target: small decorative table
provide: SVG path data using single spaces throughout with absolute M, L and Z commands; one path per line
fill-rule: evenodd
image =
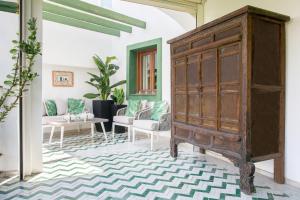
M 60 145 L 61 149 L 63 145 L 64 130 L 66 126 L 76 126 L 74 125 L 80 126 L 86 124 L 90 124 L 91 126 L 91 134 L 93 138 L 95 131 L 95 125 L 96 123 L 100 123 L 103 131 L 103 133 L 106 139 L 106 141 L 108 141 L 107 136 L 104 125 L 104 122 L 108 122 L 108 119 L 98 118 L 92 118 L 94 119 L 80 120 L 73 120 L 69 121 L 64 119 L 58 120 L 53 120 L 48 121 L 48 124 L 52 127 L 49 142 L 50 145 L 52 142 L 52 138 L 56 127 L 60 128 L 61 132 Z

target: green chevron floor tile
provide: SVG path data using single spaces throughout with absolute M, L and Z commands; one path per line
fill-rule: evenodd
M 57 142 L 48 146 L 46 137 L 43 150 L 44 169 L 42 173 L 31 177 L 27 177 L 27 181 L 20 183 L 17 179 L 0 186 L 0 200 L 17 199 L 46 199 L 63 199 L 96 200 L 101 199 L 124 200 L 188 200 L 192 199 L 201 200 L 226 200 L 231 199 L 256 200 L 281 199 L 285 200 L 300 199 L 300 191 L 285 185 L 281 186 L 277 185 L 267 178 L 256 174 L 256 192 L 251 196 L 244 195 L 240 190 L 238 169 L 227 163 L 206 155 L 197 154 L 182 146 L 178 159 L 170 158 L 168 146 L 169 142 L 168 138 L 161 138 L 155 143 L 156 151 L 149 151 L 149 139 L 138 135 L 138 140 L 134 146 L 127 141 L 127 134 L 117 134 L 114 143 L 111 137 L 106 141 L 102 134 L 96 134 L 93 138 L 88 134 L 66 136 L 62 150 Z

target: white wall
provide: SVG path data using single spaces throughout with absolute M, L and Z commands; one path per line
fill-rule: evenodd
M 112 55 L 112 41 L 115 36 L 111 36 L 96 32 L 81 29 L 44 20 L 43 23 L 44 30 L 43 35 L 43 63 L 51 65 L 60 65 L 74 67 L 84 67 L 91 68 L 95 67 L 94 62 L 93 64 L 92 56 L 96 54 L 100 55 L 101 57 L 108 56 Z
M 299 13 L 300 3 L 298 0 L 263 0 L 265 1 L 257 0 L 228 0 L 224 1 L 216 0 L 207 0 L 204 9 L 204 15 L 205 23 L 222 16 L 243 6 L 247 5 L 251 5 L 288 15 L 291 17 L 291 21 L 287 23 L 286 32 L 287 41 L 286 54 L 287 74 L 286 81 L 286 133 L 286 169 L 285 174 L 288 179 L 300 183 L 300 175 L 299 171 L 300 161 L 299 157 L 300 149 L 299 141 L 300 141 L 299 127 L 300 99 L 299 81 L 300 69 L 300 62 L 299 58 L 300 50 L 300 40 L 299 36 L 300 32 L 300 11 Z M 266 162 L 258 163 L 256 167 L 267 171 L 273 173 L 273 162 Z
M 11 171 L 18 170 L 19 154 L 18 119 L 18 108 L 15 108 L 8 116 L 4 123 L 0 123 L 0 153 L 4 154 L 0 158 L 0 171 L 8 169 Z M 0 85 L 2 85 L 7 75 L 12 68 L 13 62 L 10 55 L 9 51 L 12 47 L 11 41 L 19 37 L 15 34 L 20 31 L 18 25 L 19 23 L 18 16 L 14 14 L 0 12 L 0 25 L 1 23 L 0 32 Z
M 130 3 L 118 0 L 113 0 L 112 9 L 118 12 L 146 21 L 147 25 L 147 29 L 133 27 L 133 33 L 126 33 L 122 32 L 120 38 L 103 34 L 80 29 L 47 21 L 43 22 L 44 29 L 43 40 L 43 98 L 59 97 L 66 94 L 73 97 L 80 98 L 84 92 L 94 91 L 93 88 L 84 83 L 89 77 L 84 73 L 85 69 L 95 68 L 92 58 L 93 54 L 98 54 L 102 57 L 116 55 L 118 59 L 117 63 L 120 67 L 119 72 L 112 78 L 112 82 L 116 82 L 117 80 L 126 79 L 126 51 L 127 45 L 162 37 L 163 39 L 163 81 L 162 85 L 163 89 L 163 99 L 170 102 L 170 49 L 166 41 L 194 28 L 196 23 L 195 18 L 190 15 L 185 13 L 152 7 L 138 4 Z M 56 88 L 52 87 L 51 78 L 51 74 L 52 70 L 64 70 L 77 72 L 78 76 L 75 75 L 75 84 L 74 88 Z M 94 0 L 90 3 L 98 3 Z
M 162 37 L 163 41 L 163 66 L 162 73 L 163 77 L 162 90 L 164 100 L 170 101 L 170 52 L 167 40 L 175 37 L 191 29 L 195 28 L 196 24 L 195 18 L 189 14 L 132 3 L 118 0 L 112 1 L 112 9 L 118 12 L 146 21 L 147 25 L 147 29 L 133 27 L 133 33 L 126 33 L 122 32 L 120 38 L 103 34 L 80 29 L 47 21 L 42 22 L 44 31 L 43 38 L 43 73 L 44 77 L 43 86 L 44 91 L 52 91 L 47 93 L 53 93 L 54 96 L 61 94 L 62 89 L 54 88 L 49 84 L 51 73 L 48 66 L 55 66 L 58 70 L 60 66 L 65 66 L 71 70 L 75 67 L 84 68 L 93 68 L 95 66 L 91 58 L 94 54 L 98 54 L 102 57 L 113 55 L 118 57 L 117 63 L 120 67 L 119 72 L 112 78 L 112 82 L 126 78 L 126 49 L 128 45 Z M 81 90 L 91 90 L 85 83 Z M 91 0 L 90 3 L 97 3 L 97 0 Z M 75 95 L 71 88 L 70 94 Z M 44 97 L 47 96 L 44 92 Z
M 113 76 L 113 81 L 124 79 L 126 79 L 126 50 L 127 46 L 133 44 L 150 40 L 158 38 L 162 38 L 162 78 L 163 76 L 162 85 L 162 99 L 170 102 L 170 48 L 166 41 L 186 32 L 187 31 L 195 28 L 196 20 L 190 14 L 147 6 L 118 0 L 113 1 L 112 9 L 118 12 L 123 13 L 142 20 L 147 22 L 147 28 L 145 29 L 134 27 L 131 34 L 126 33 L 122 33 L 122 36 L 119 38 L 114 38 L 113 43 L 113 53 L 117 56 L 119 60 L 120 70 L 114 78 Z
M 57 99 L 68 100 L 66 99 L 70 97 L 73 98 L 83 98 L 84 94 L 89 92 L 96 93 L 96 89 L 93 87 L 85 83 L 85 81 L 88 81 L 90 77 L 87 73 L 88 72 L 97 74 L 99 72 L 94 68 L 89 68 L 91 69 L 85 68 L 73 67 L 58 65 L 52 65 L 44 64 L 43 67 L 43 99 Z M 58 71 L 69 71 L 73 72 L 74 76 L 74 87 L 53 87 L 52 84 L 52 71 Z M 91 101 L 87 100 L 87 103 L 90 110 L 91 108 Z
M 83 95 L 88 92 L 95 92 L 94 88 L 85 83 L 90 77 L 87 72 L 97 73 L 96 67 L 93 61 L 92 56 L 96 54 L 101 57 L 112 56 L 112 41 L 115 36 L 111 36 L 78 28 L 43 20 L 43 27 L 44 31 L 43 36 L 43 99 L 52 98 L 59 98 L 65 100 L 69 97 L 74 98 L 83 98 Z M 69 71 L 74 72 L 74 87 L 52 87 L 52 70 Z M 91 102 L 87 100 L 90 109 Z M 94 0 L 89 3 L 98 3 Z

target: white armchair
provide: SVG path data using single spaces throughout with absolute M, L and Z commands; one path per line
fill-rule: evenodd
M 151 138 L 150 137 L 151 143 L 151 147 L 150 145 L 151 152 L 153 149 L 153 138 L 155 134 L 158 138 L 159 131 L 166 131 L 170 130 L 171 126 L 171 113 L 169 112 L 169 108 L 168 108 L 166 113 L 162 113 L 158 120 L 152 120 L 151 118 L 151 114 L 152 108 L 141 112 L 140 112 L 137 119 L 133 121 L 132 130 L 133 134 L 133 138 L 132 142 L 134 145 L 135 141 L 135 136 L 137 131 L 139 132 L 148 134 Z
M 122 126 L 127 128 L 128 130 L 128 141 L 130 141 L 130 137 L 131 127 L 133 123 L 133 121 L 136 117 L 137 116 L 131 117 L 125 115 L 127 108 L 122 108 L 118 110 L 116 116 L 113 117 L 112 130 L 112 136 L 114 141 L 115 135 L 115 126 Z
M 134 120 L 137 119 L 140 114 L 141 113 L 148 109 L 149 109 L 148 106 L 147 101 L 143 101 L 145 102 L 141 102 L 140 108 L 138 112 L 137 111 L 133 117 L 127 116 L 126 115 L 127 107 L 119 109 L 116 114 L 117 115 L 113 117 L 112 130 L 112 134 L 113 140 L 115 137 L 115 126 L 122 126 L 127 128 L 128 130 L 128 141 L 132 140 L 131 139 L 132 125 Z

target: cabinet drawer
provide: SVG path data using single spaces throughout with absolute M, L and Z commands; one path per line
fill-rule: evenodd
M 180 128 L 176 126 L 174 128 L 174 135 L 180 137 L 178 138 L 189 139 L 190 137 L 190 133 L 192 132 L 188 129 Z
M 173 47 L 173 52 L 172 52 L 174 55 L 180 53 L 181 53 L 188 50 L 189 48 L 189 44 L 183 44 L 179 45 L 175 47 Z
M 193 139 L 197 144 L 202 145 L 209 145 L 211 142 L 211 136 L 206 135 L 198 132 L 195 132 L 193 135 Z
M 226 150 L 234 152 L 239 152 L 241 147 L 241 137 L 237 135 L 234 135 L 230 136 L 214 136 L 213 145 L 214 148 Z
M 222 39 L 229 38 L 229 37 L 242 34 L 242 27 L 240 25 L 236 25 L 238 26 L 229 27 L 223 30 L 216 33 L 215 34 L 215 40 L 217 41 Z

